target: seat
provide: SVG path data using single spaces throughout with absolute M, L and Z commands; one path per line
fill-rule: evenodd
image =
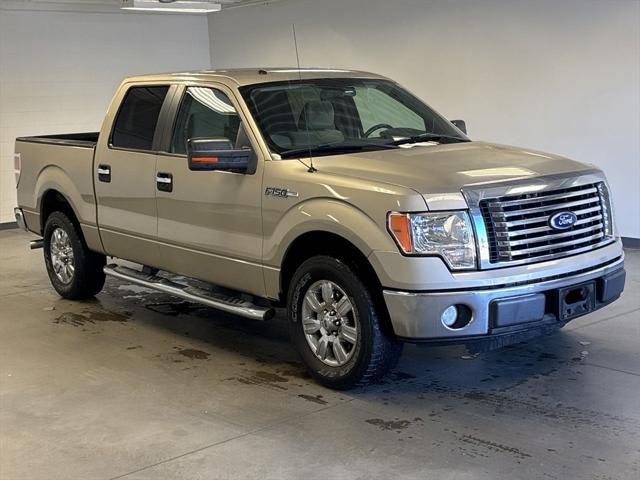
M 330 101 L 314 100 L 306 102 L 300 114 L 298 122 L 298 130 L 293 136 L 293 143 L 297 145 L 313 144 L 336 143 L 344 141 L 344 135 L 336 128 L 334 107 Z

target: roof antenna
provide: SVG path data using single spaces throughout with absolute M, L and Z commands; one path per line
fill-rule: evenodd
M 309 156 L 310 164 L 308 165 L 304 163 L 301 159 L 298 160 L 307 168 L 309 173 L 313 173 L 318 171 L 313 164 L 313 160 L 309 138 L 310 138 L 307 117 L 307 112 L 305 108 L 304 112 L 305 116 L 305 126 L 307 134 L 307 144 L 309 151 Z M 294 42 L 299 80 L 302 81 L 301 71 L 300 64 L 298 48 L 295 24 L 292 24 Z

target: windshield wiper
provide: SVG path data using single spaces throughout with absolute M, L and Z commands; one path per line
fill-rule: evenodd
M 398 140 L 388 143 L 387 145 L 399 146 L 405 144 L 411 144 L 418 143 L 426 141 L 435 141 L 439 143 L 451 143 L 468 142 L 471 140 L 458 137 L 444 134 L 430 133 L 425 133 L 417 135 L 406 138 L 402 138 Z
M 315 145 L 287 150 L 280 153 L 280 158 L 293 158 L 301 155 L 326 154 L 333 154 L 341 152 L 363 151 L 373 149 L 384 149 L 397 148 L 397 146 L 389 143 L 366 143 L 351 143 L 347 144 L 339 143 L 331 143 Z

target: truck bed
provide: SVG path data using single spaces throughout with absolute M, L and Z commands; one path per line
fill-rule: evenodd
M 20 155 L 21 172 L 17 187 L 17 195 L 18 205 L 23 208 L 25 219 L 28 229 L 37 234 L 42 234 L 42 225 L 40 217 L 42 200 L 51 192 L 59 192 L 72 207 L 87 239 L 91 240 L 91 230 L 95 230 L 96 220 L 96 211 L 93 180 L 93 166 L 94 154 L 98 139 L 98 132 L 85 133 L 61 134 L 43 136 L 21 137 L 16 139 L 16 153 Z
M 16 139 L 16 141 L 32 143 L 38 143 L 62 145 L 79 147 L 92 148 L 97 144 L 99 132 L 87 132 L 85 133 L 59 134 L 39 136 L 20 137 Z

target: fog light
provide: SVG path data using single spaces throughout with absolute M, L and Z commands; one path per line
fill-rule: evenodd
M 450 328 L 454 326 L 457 320 L 458 316 L 458 311 L 457 306 L 453 305 L 445 309 L 441 316 L 441 321 L 445 326 Z
M 473 319 L 472 310 L 467 306 L 463 304 L 454 304 L 445 309 L 441 315 L 441 323 L 447 328 L 451 330 L 460 330 L 468 326 Z

